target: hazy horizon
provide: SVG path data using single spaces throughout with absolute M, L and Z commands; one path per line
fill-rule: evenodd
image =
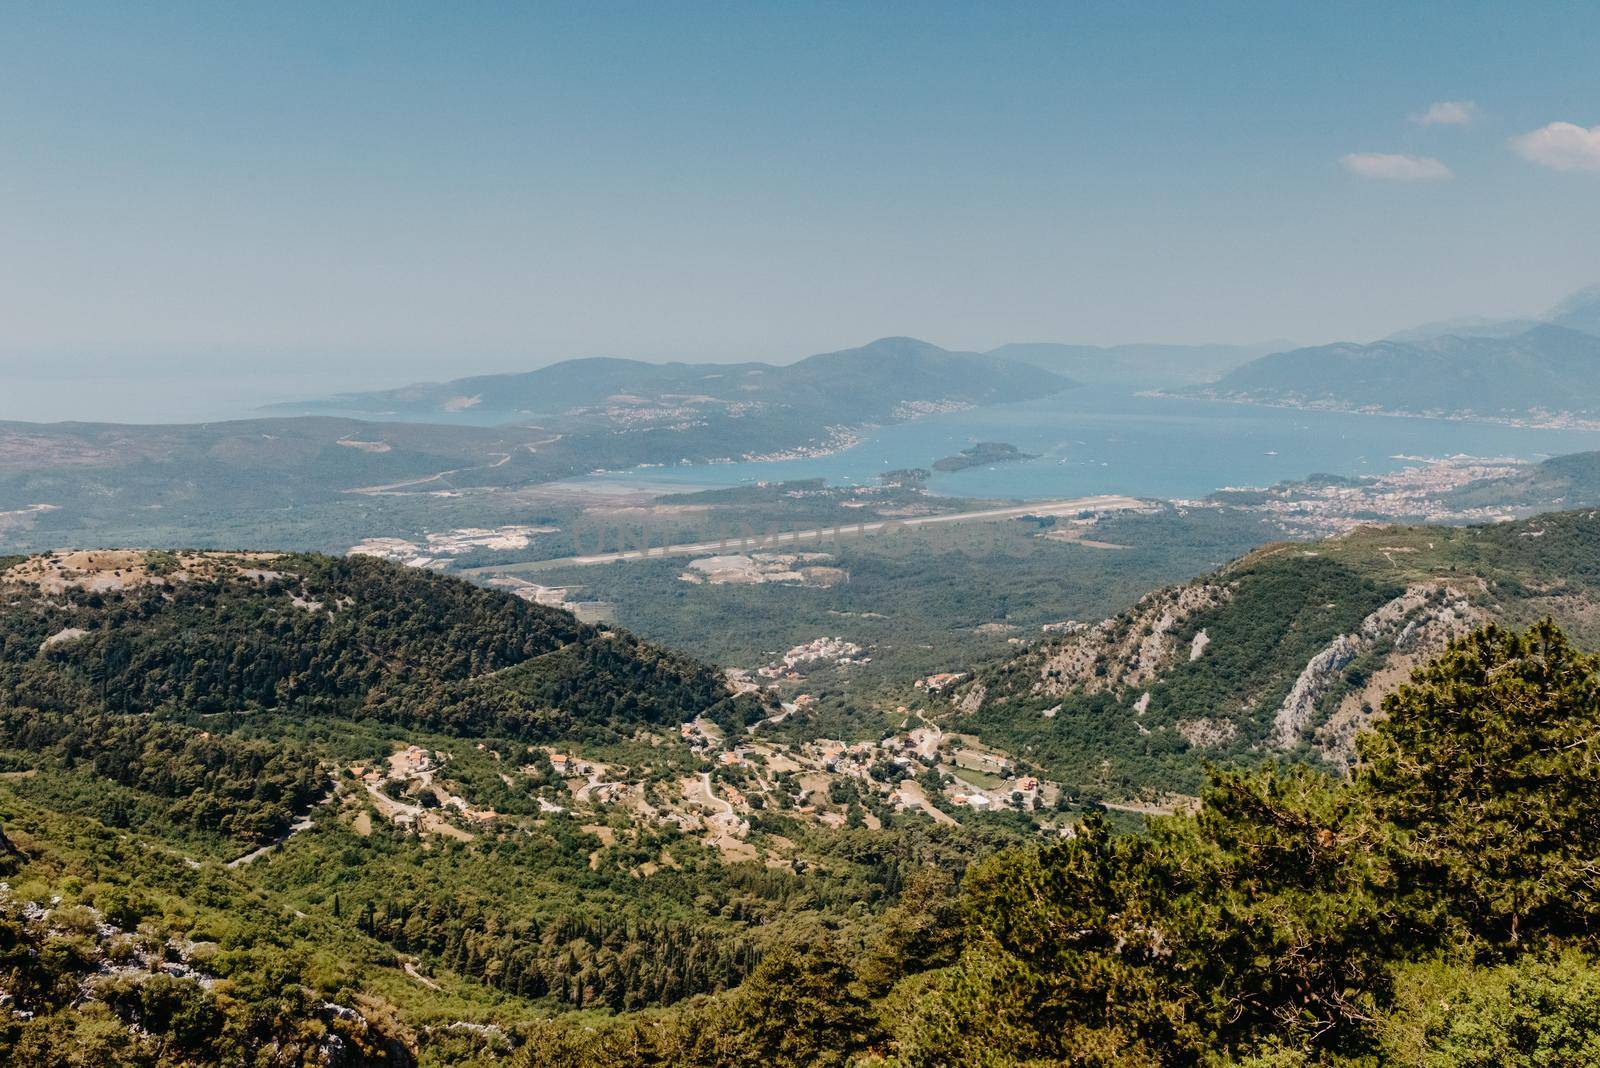
M 551 9 L 489 4 L 454 11 L 418 5 L 228 9 L 179 3 L 139 9 L 90 5 L 6 12 L 7 63 L 0 67 L 0 371 L 13 385 L 0 418 L 62 417 L 43 382 L 213 378 L 266 385 L 271 399 L 533 368 L 571 357 L 782 362 L 904 333 L 961 351 L 1032 341 L 1103 345 L 1366 341 L 1433 319 L 1532 315 L 1600 276 L 1600 69 L 1588 53 L 1600 12 L 1477 4 L 1402 10 L 1375 4 L 1316 10 L 1179 5 L 1057 8 L 945 5 L 860 10 L 809 7 Z

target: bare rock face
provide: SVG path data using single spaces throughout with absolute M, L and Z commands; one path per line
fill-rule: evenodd
M 1035 692 L 1055 697 L 1076 689 L 1089 693 L 1144 686 L 1176 661 L 1180 643 L 1175 635 L 1192 616 L 1225 603 L 1232 596 L 1229 585 L 1204 582 L 1148 594 L 1127 613 L 1075 633 L 1042 651 Z M 1185 658 L 1193 659 L 1202 654 L 1208 641 L 1197 635 L 1182 649 Z
M 1294 746 L 1313 719 L 1318 701 L 1340 674 L 1365 648 L 1364 640 L 1356 635 L 1345 634 L 1337 637 L 1307 663 L 1276 714 L 1268 746 L 1276 750 L 1286 750 Z
M 1345 695 L 1324 723 L 1313 734 L 1312 743 L 1316 751 L 1331 762 L 1349 767 L 1356 761 L 1355 738 L 1381 716 L 1381 698 L 1408 680 L 1411 671 L 1439 655 L 1449 642 L 1488 622 L 1489 614 L 1466 592 L 1443 583 L 1433 586 L 1415 586 L 1406 592 L 1408 597 L 1416 591 L 1427 591 L 1427 595 L 1407 617 L 1386 620 L 1393 636 L 1392 647 L 1380 666 L 1369 675 L 1361 688 Z
M 1264 708 L 1272 717 L 1265 740 L 1248 739 L 1267 751 L 1286 752 L 1308 743 L 1335 765 L 1352 765 L 1356 738 L 1377 714 L 1382 695 L 1405 681 L 1412 669 L 1488 619 L 1494 605 L 1483 582 L 1451 578 L 1415 582 L 1365 617 L 1347 633 L 1336 634 L 1288 680 L 1280 674 L 1267 695 L 1242 695 L 1240 708 L 1183 708 L 1175 722 L 1147 717 L 1153 709 L 1168 710 L 1160 695 L 1172 673 L 1218 653 L 1217 640 L 1200 624 L 1235 597 L 1236 583 L 1224 576 L 1150 593 L 1128 611 L 1092 626 L 1076 625 L 1014 661 L 1016 670 L 986 678 L 987 692 L 975 684 L 962 691 L 956 706 L 960 712 L 975 712 L 985 701 L 1109 694 L 1130 711 L 1132 725 L 1142 734 L 1170 729 L 1192 749 L 1222 749 L 1238 743 L 1261 700 L 1274 701 L 1286 682 L 1289 690 L 1275 709 L 1269 702 Z M 1040 714 L 1052 719 L 1059 705 Z
M 977 682 L 963 692 L 954 702 L 956 710 L 962 714 L 971 714 L 977 712 L 981 707 L 987 695 L 987 689 L 983 683 Z
M 1444 583 L 1417 583 L 1367 616 L 1355 632 L 1338 636 L 1306 664 L 1276 714 L 1267 746 L 1281 752 L 1292 748 L 1305 738 L 1321 703 L 1356 658 L 1388 642 L 1391 648 L 1360 694 L 1347 695 L 1315 736 L 1314 743 L 1328 757 L 1348 763 L 1354 752 L 1354 738 L 1372 717 L 1372 703 L 1361 696 L 1378 684 L 1384 693 L 1408 676 L 1411 668 L 1437 653 L 1450 640 L 1479 624 L 1485 616 L 1462 592 Z

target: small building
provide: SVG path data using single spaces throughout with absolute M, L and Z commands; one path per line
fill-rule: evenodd
M 914 684 L 916 688 L 926 689 L 929 693 L 937 693 L 945 691 L 967 678 L 967 674 L 963 672 L 944 672 L 934 674 L 918 681 Z

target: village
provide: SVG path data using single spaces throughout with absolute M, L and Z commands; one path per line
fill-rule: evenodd
M 1062 814 L 1066 797 L 1060 785 L 1026 772 L 1008 755 L 967 735 L 948 733 L 902 705 L 900 727 L 878 739 L 852 742 L 828 739 L 789 743 L 762 737 L 759 724 L 733 739 L 718 725 L 702 717 L 680 724 L 675 734 L 651 737 L 651 746 L 681 745 L 675 770 L 606 762 L 553 746 L 525 746 L 517 764 L 480 741 L 472 747 L 497 761 L 499 781 L 528 801 L 516 816 L 473 801 L 451 772 L 458 759 L 449 749 L 400 744 L 381 762 L 355 762 L 344 769 L 347 818 L 358 834 L 371 834 L 378 820 L 417 836 L 468 841 L 483 835 L 505 835 L 555 816 L 572 819 L 608 846 L 625 827 L 670 828 L 719 851 L 726 859 L 788 864 L 793 855 L 791 839 L 757 830 L 764 815 L 782 816 L 834 830 L 855 826 L 879 829 L 887 819 L 920 818 L 951 826 L 991 812 L 1028 813 L 1046 834 L 1071 835 L 1072 819 Z M 804 693 L 784 705 L 784 716 L 806 708 L 814 699 Z M 954 675 L 928 679 L 928 690 L 945 688 Z
M 1504 507 L 1463 507 L 1450 504 L 1448 494 L 1480 480 L 1505 478 L 1527 469 L 1528 464 L 1512 459 L 1457 456 L 1439 459 L 1403 457 L 1410 465 L 1393 472 L 1366 478 L 1318 478 L 1283 484 L 1265 489 L 1225 489 L 1204 500 L 1173 500 L 1180 509 L 1230 507 L 1267 514 L 1293 536 L 1326 537 L 1383 522 L 1431 522 L 1436 523 L 1495 522 L 1515 518 L 1515 512 Z
M 756 674 L 766 680 L 800 681 L 808 669 L 820 666 L 846 667 L 870 663 L 872 659 L 861 645 L 838 637 L 824 635 L 794 646 L 774 661 L 757 669 Z

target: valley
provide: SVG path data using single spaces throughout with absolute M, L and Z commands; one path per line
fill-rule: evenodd
M 89 4 L 0 8 L 0 994 L 0 1068 L 1590 1068 L 1600 1061 L 1600 245 L 1600 6 L 1562 5 L 873 4 Z
M 139 1048 L 123 1020 L 158 1021 L 140 1000 L 171 989 L 205 1019 L 180 1040 L 204 1060 L 270 1044 L 315 1063 L 479 1065 L 599 1064 L 613 1040 L 673 1064 L 745 1064 L 772 1034 L 763 1011 L 789 1007 L 791 970 L 832 975 L 817 1004 L 856 1015 L 847 1033 L 808 1023 L 806 1058 L 871 1040 L 911 1051 L 937 1024 L 895 1024 L 894 998 L 966 972 L 983 928 L 987 872 L 1034 857 L 1085 857 L 1103 841 L 1148 842 L 1196 820 L 1216 826 L 1232 776 L 1317 775 L 1335 791 L 1361 780 L 1360 748 L 1387 729 L 1394 689 L 1488 624 L 1523 628 L 1551 618 L 1579 643 L 1600 646 L 1600 486 L 1591 452 L 1549 459 L 1394 456 L 1380 473 L 1328 474 L 1169 498 L 1103 492 L 1041 499 L 949 496 L 929 480 L 1021 470 L 1048 458 L 963 446 L 961 471 L 934 472 L 939 451 L 868 481 L 776 480 L 712 489 L 583 479 L 468 485 L 540 454 L 510 428 L 335 425 L 283 445 L 320 458 L 294 476 L 324 494 L 315 464 L 333 463 L 348 487 L 283 512 L 343 554 L 208 547 L 232 528 L 194 515 L 200 549 L 89 548 L 0 556 L 0 920 L 19 946 L 72 945 L 69 958 L 35 954 L 57 994 L 27 987 L 5 1042 L 73 1044 L 90 1023 Z M 55 510 L 15 509 L 8 536 L 57 538 Z M 252 464 L 241 427 L 185 445 Z M 440 448 L 484 450 L 468 461 L 440 476 Z M 30 492 L 57 484 L 23 463 L 15 475 Z M 737 1052 L 707 1054 L 692 1036 L 706 1032 Z M 242 531 L 261 488 L 235 497 Z M 982 407 L 918 419 L 977 419 Z
M 105 1014 L 128 1013 L 123 992 L 176 983 L 219 1021 L 184 1038 L 220 1058 L 235 1044 L 287 1043 L 289 1020 L 316 1057 L 357 1050 L 467 1064 L 540 1056 L 549 1044 L 610 1040 L 667 1042 L 677 1063 L 702 1063 L 675 1029 L 714 1026 L 739 1043 L 764 1041 L 766 1023 L 748 1009 L 778 967 L 843 968 L 865 986 L 830 988 L 860 1010 L 898 985 L 968 964 L 940 949 L 984 936 L 949 914 L 934 947 L 908 953 L 899 930 L 959 879 L 965 907 L 981 907 L 993 866 L 1086 855 L 1114 826 L 1132 842 L 1226 819 L 1229 791 L 1272 776 L 1275 757 L 1322 768 L 1329 790 L 1367 788 L 1352 754 L 1407 710 L 1384 695 L 1489 622 L 1516 628 L 1552 616 L 1579 641 L 1600 644 L 1600 513 L 1581 510 L 1483 526 L 1368 526 L 1319 541 L 1274 543 L 1091 623 L 1058 619 L 1024 642 L 908 679 L 901 663 L 871 689 L 837 690 L 840 678 L 878 663 L 884 650 L 831 636 L 798 644 L 758 670 L 721 670 L 525 599 L 374 557 L 204 551 L 77 551 L 0 561 L 0 827 L 5 828 L 0 920 L 23 945 L 69 942 L 77 948 L 52 981 Z M 27 993 L 26 1043 L 75 1018 L 47 994 Z M 1130 544 L 1129 525 L 1173 522 L 1170 505 L 1094 516 Z M 290 976 L 277 998 L 271 1021 L 241 1015 L 240 993 Z M 674 1030 L 645 1040 L 636 1029 L 664 1011 Z M 805 1032 L 825 1049 L 856 1041 L 822 1027 Z M 598 565 L 586 569 L 683 567 L 682 559 Z M 1120 552 L 1069 544 L 1063 550 L 1114 560 Z M 743 593 L 795 588 L 732 582 Z M 909 1048 L 927 1024 L 894 1039 Z M 128 847 L 147 859 L 126 871 Z

